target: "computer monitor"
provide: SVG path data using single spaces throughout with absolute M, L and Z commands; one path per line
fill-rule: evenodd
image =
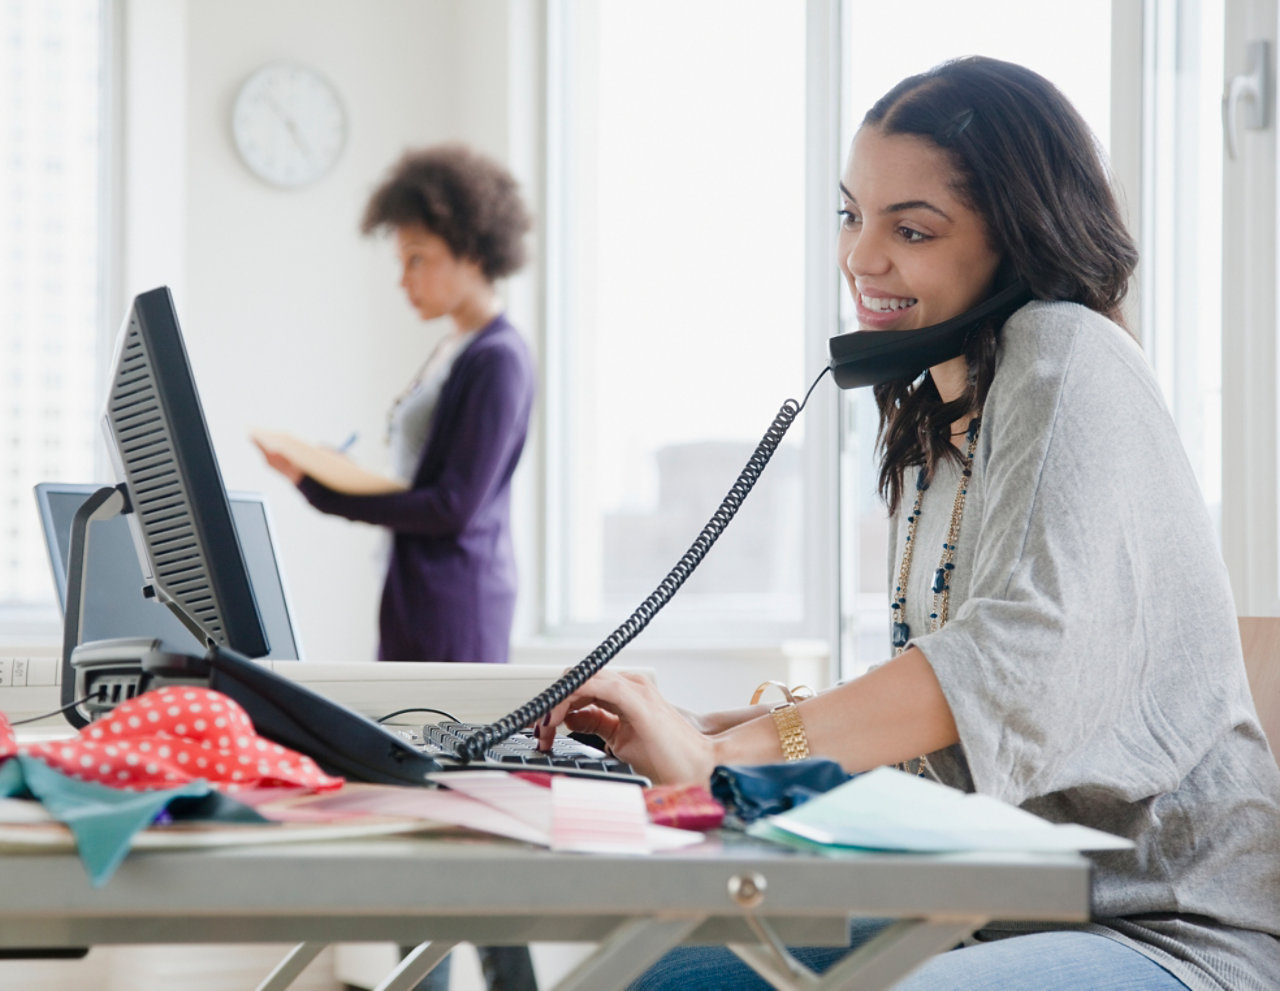
M 103 422 L 116 472 L 128 488 L 128 516 L 149 594 L 168 607 L 202 644 L 224 646 L 251 658 L 266 656 L 270 649 L 188 359 L 172 297 L 166 286 L 137 295 L 117 339 Z
M 375 722 L 275 673 L 258 662 L 270 649 L 250 574 L 196 389 L 171 294 L 165 286 L 136 296 L 119 334 L 103 421 L 121 484 L 92 492 L 73 516 L 69 549 L 64 634 L 64 703 L 67 719 L 77 726 L 160 682 L 201 683 L 230 697 L 242 706 L 259 734 L 312 757 L 326 771 L 366 781 L 424 785 L 442 764 Z M 81 631 L 90 594 L 85 567 L 101 524 L 122 512 L 128 522 L 147 593 L 166 606 L 206 650 L 200 656 L 146 633 L 123 640 L 85 641 Z
M 142 593 L 145 581 L 125 518 L 120 516 L 96 521 L 87 557 L 81 640 L 92 641 L 149 635 L 190 651 L 201 652 L 206 648 L 170 610 Z M 275 545 L 268 506 L 262 494 L 237 492 L 228 494 L 234 524 L 270 646 L 267 658 L 274 660 L 298 660 L 303 654 Z M 36 485 L 35 494 L 60 608 L 65 610 L 72 521 L 76 512 L 100 485 L 44 482 Z

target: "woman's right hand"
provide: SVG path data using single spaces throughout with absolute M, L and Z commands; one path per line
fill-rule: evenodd
M 715 764 L 713 742 L 685 713 L 666 700 L 648 678 L 632 672 L 606 670 L 597 674 L 552 711 L 547 720 L 537 727 L 539 746 L 548 750 L 560 723 L 573 731 L 593 734 L 602 738 L 613 755 L 656 783 L 707 783 Z
M 296 486 L 306 474 L 294 462 L 279 452 L 267 448 L 255 438 L 254 443 L 263 454 L 268 465 L 286 477 Z

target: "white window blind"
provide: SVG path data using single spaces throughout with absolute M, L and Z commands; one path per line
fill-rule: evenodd
M 0 6 L 0 255 L 0 521 L 0 617 L 11 625 L 32 612 L 49 614 L 54 600 L 48 560 L 40 535 L 32 487 L 41 480 L 82 481 L 92 480 L 96 413 L 96 350 L 102 286 L 104 102 L 104 45 L 107 5 L 97 0 L 8 0 Z

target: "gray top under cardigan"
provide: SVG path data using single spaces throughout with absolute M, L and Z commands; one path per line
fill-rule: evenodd
M 925 494 L 908 590 L 907 615 L 914 638 L 941 682 L 959 731 L 960 743 L 930 757 L 945 782 L 998 797 L 1051 820 L 1077 822 L 1133 839 L 1135 850 L 1095 855 L 1094 931 L 1127 943 L 1157 961 L 1195 991 L 1275 991 L 1280 979 L 1280 775 L 1260 728 L 1246 681 L 1230 586 L 1211 522 L 1168 410 L 1141 350 L 1121 328 L 1076 304 L 1033 302 L 1017 312 L 1002 330 L 997 370 L 986 404 L 951 577 L 950 623 L 929 634 L 930 583 L 945 541 L 960 471 L 946 463 Z M 895 584 L 905 530 L 899 518 L 893 527 L 891 579 Z M 908 474 L 907 493 L 914 499 L 914 470 Z

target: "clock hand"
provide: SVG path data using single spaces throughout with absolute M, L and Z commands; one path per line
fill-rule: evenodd
M 312 150 L 306 141 L 291 114 L 282 107 L 274 97 L 269 94 L 264 94 L 264 101 L 282 121 L 299 149 L 309 156 L 312 154 Z

